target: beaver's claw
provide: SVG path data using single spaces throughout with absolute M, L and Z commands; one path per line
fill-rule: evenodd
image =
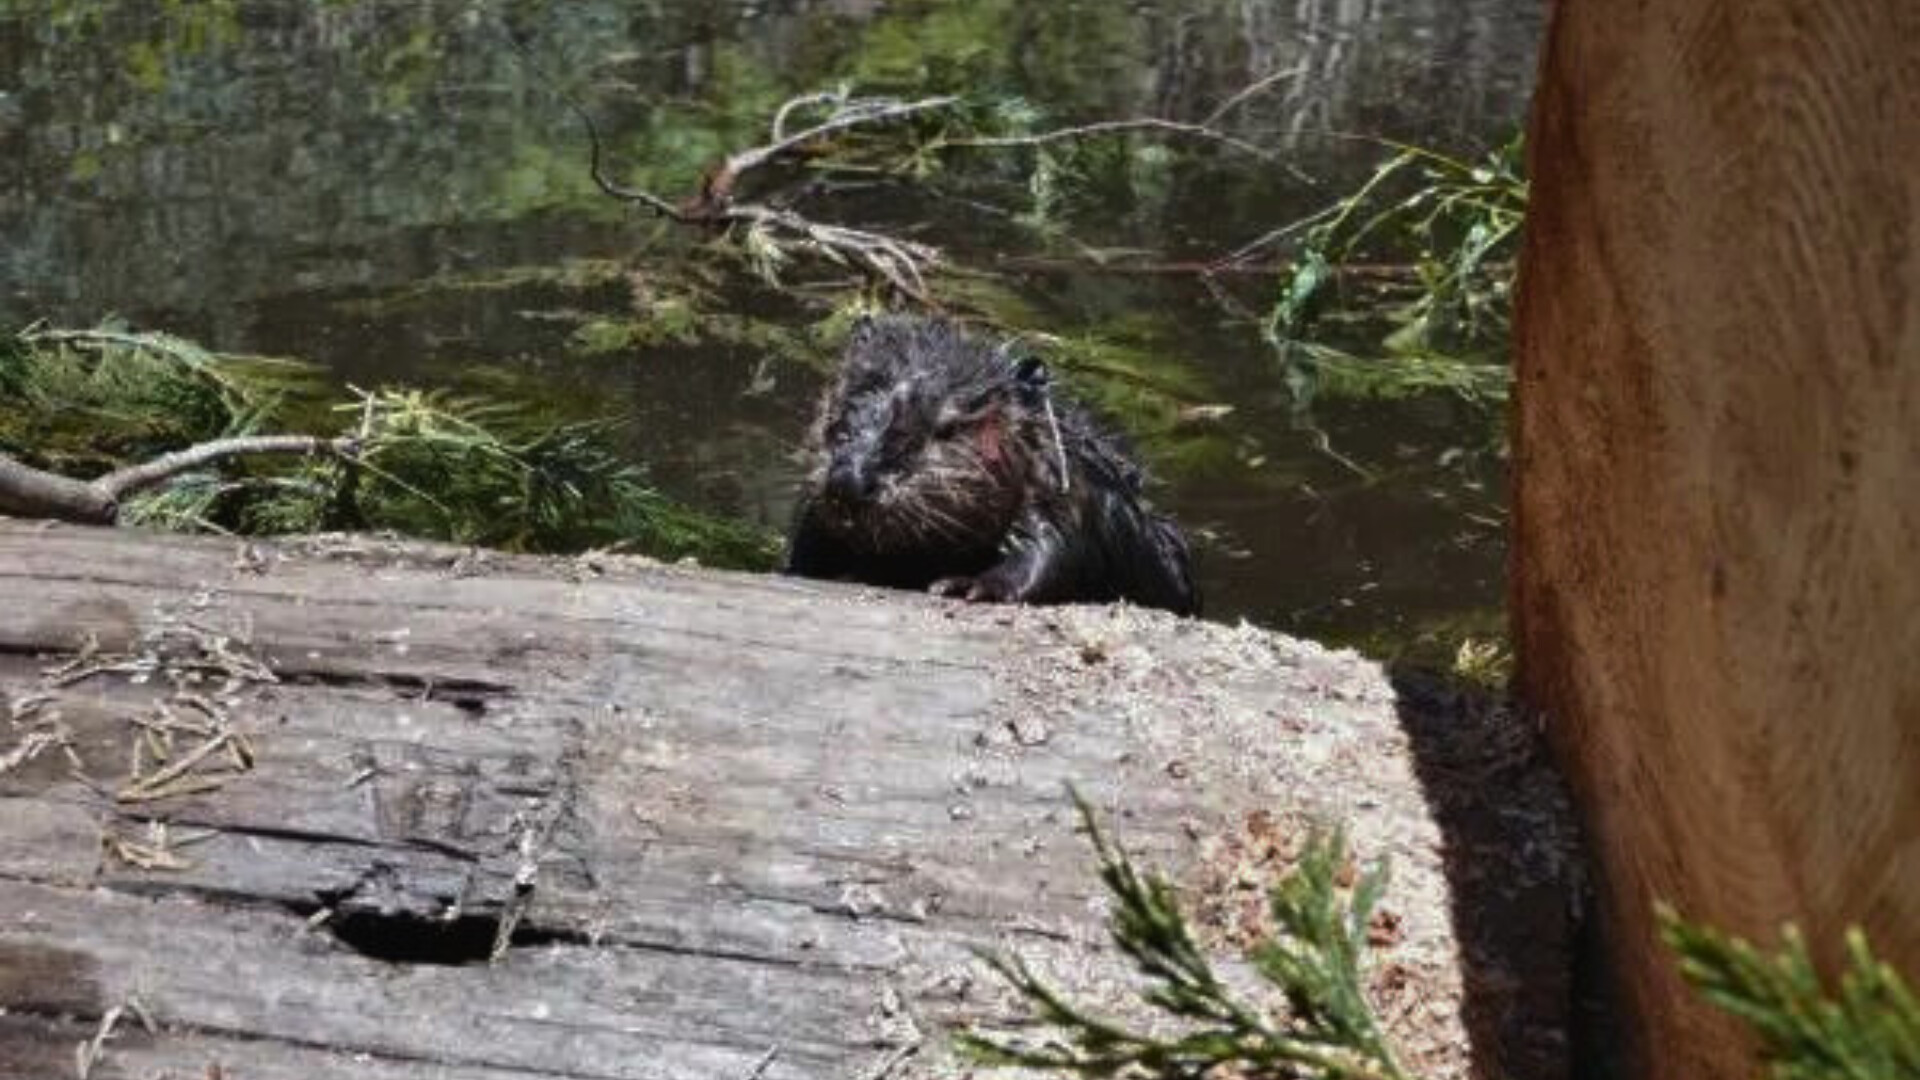
M 970 602 L 1014 602 L 1020 599 L 1011 584 L 990 572 L 976 577 L 958 576 L 939 579 L 931 585 L 929 591 L 936 596 L 961 599 Z

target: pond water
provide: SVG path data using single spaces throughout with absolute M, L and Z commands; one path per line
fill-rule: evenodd
M 911 231 L 974 272 L 961 282 L 1026 330 L 1101 343 L 1060 366 L 1076 389 L 1119 372 L 1157 397 L 1149 408 L 1112 389 L 1094 396 L 1133 426 L 1160 481 L 1154 497 L 1197 534 L 1209 615 L 1375 646 L 1496 625 L 1503 592 L 1504 492 L 1499 407 L 1439 393 L 1388 400 L 1320 400 L 1304 411 L 1254 320 L 1279 289 L 1272 275 L 1242 274 L 1213 290 L 1185 269 L 1323 205 L 1365 177 L 1387 151 L 1331 132 L 1376 134 L 1474 155 L 1507 139 L 1523 119 L 1543 5 L 1539 0 L 1106 0 L 381 3 L 217 0 L 193 4 L 0 0 L 0 327 L 122 319 L 227 350 L 306 357 L 355 385 L 447 386 L 533 400 L 568 414 L 623 416 L 622 445 L 668 493 L 710 510 L 781 527 L 800 466 L 793 456 L 822 379 L 807 346 L 845 272 L 792 268 L 799 300 L 754 284 L 742 261 L 599 194 L 587 177 L 585 143 L 557 93 L 575 94 L 601 118 L 616 173 L 680 197 L 719 156 L 761 140 L 769 112 L 788 96 L 841 83 L 900 94 L 955 91 L 1036 113 L 1043 126 L 1140 115 L 1203 121 L 1244 87 L 1266 85 L 1218 119 L 1224 131 L 1279 151 L 1285 163 L 1134 143 L 1101 174 L 1033 182 L 1031 153 L 991 154 L 922 181 L 851 185 L 805 204 L 816 217 Z M 1125 272 L 1091 266 L 1088 250 L 1151 252 Z M 723 331 L 662 317 L 692 308 L 718 319 Z

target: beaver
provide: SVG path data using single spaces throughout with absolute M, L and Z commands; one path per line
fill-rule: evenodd
M 1187 541 L 1173 521 L 1152 511 L 1142 497 L 1143 472 L 1088 413 L 1058 392 L 1042 362 L 976 341 L 947 320 L 907 316 L 867 316 L 854 326 L 841 368 L 826 393 L 809 443 L 815 465 L 806 480 L 786 547 L 784 573 L 913 589 L 974 601 L 1046 603 L 1125 601 L 1195 615 L 1200 606 Z

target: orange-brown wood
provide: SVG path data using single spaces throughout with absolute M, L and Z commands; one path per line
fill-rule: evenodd
M 1628 5 L 1562 1 L 1555 10 L 1529 137 L 1533 188 L 1518 324 L 1515 610 L 1524 691 L 1548 716 L 1594 837 L 1611 940 L 1646 1053 L 1639 1076 L 1751 1077 L 1741 1033 L 1684 988 L 1654 934 L 1651 904 L 1666 897 L 1691 916 L 1771 941 L 1782 919 L 1799 920 L 1830 968 L 1845 926 L 1863 923 L 1880 954 L 1920 977 L 1920 358 L 1920 5 L 1910 0 L 1655 0 Z

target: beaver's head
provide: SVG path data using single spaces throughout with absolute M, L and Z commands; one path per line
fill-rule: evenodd
M 818 451 L 813 481 L 819 510 L 828 524 L 876 551 L 927 545 L 992 546 L 1005 534 L 1026 498 L 1026 486 L 1033 482 L 1037 394 L 1044 392 L 1044 371 L 1033 361 L 1013 364 L 999 351 L 979 345 L 945 322 L 890 317 L 864 320 L 853 331 L 842 368 L 825 400 L 815 436 Z

